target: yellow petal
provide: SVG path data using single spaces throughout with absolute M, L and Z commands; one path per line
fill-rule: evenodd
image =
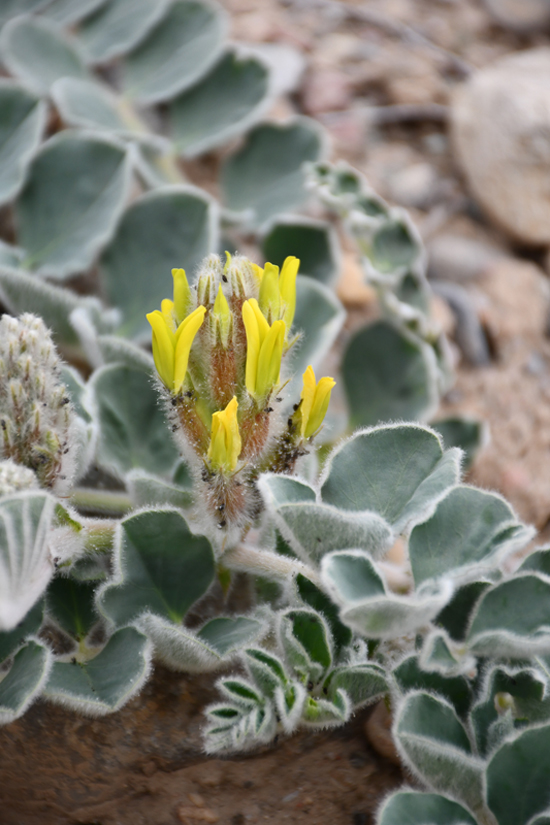
M 315 394 L 316 384 L 316 380 L 313 368 L 309 365 L 303 375 L 303 387 L 301 395 L 301 400 L 300 411 L 301 419 L 300 434 L 304 438 L 307 425 L 313 405 Z
M 178 325 L 185 319 L 189 309 L 190 297 L 190 288 L 186 276 L 185 269 L 172 269 L 173 283 L 174 313 Z
M 211 440 L 208 452 L 208 457 L 214 467 L 228 473 L 232 473 L 236 468 L 242 445 L 237 416 L 238 401 L 234 396 L 224 410 L 214 413 L 212 417 L 212 423 Z
M 228 347 L 229 336 L 231 331 L 232 321 L 232 314 L 228 303 L 220 284 L 213 309 L 213 314 L 218 320 L 221 341 L 224 347 Z
M 293 256 L 289 256 L 285 260 L 282 267 L 279 282 L 279 289 L 282 302 L 285 308 L 283 318 L 284 322 L 289 333 L 294 319 L 296 304 L 296 280 L 300 263 L 299 259 Z
M 246 333 L 247 341 L 247 347 L 245 381 L 246 387 L 249 393 L 254 396 L 256 395 L 256 386 L 258 359 L 261 345 L 266 333 L 265 326 L 269 332 L 269 326 L 261 312 L 255 299 L 251 299 L 244 302 L 242 308 L 242 315 Z
M 161 311 L 170 330 L 175 331 L 177 324 L 175 323 L 174 312 L 174 304 L 171 300 L 167 299 L 163 299 L 161 302 Z
M 319 381 L 316 387 L 312 408 L 305 430 L 304 436 L 308 438 L 314 434 L 319 428 L 323 422 L 329 405 L 332 388 L 336 385 L 332 377 L 322 377 Z
M 284 321 L 279 320 L 274 322 L 270 329 L 261 346 L 258 362 L 257 372 L 256 391 L 258 397 L 265 397 L 279 381 L 279 377 L 285 336 L 285 326 Z
M 168 389 L 172 390 L 174 379 L 174 354 L 175 342 L 174 335 L 169 328 L 166 320 L 162 312 L 156 310 L 146 316 L 152 328 L 152 346 L 155 365 L 159 376 Z
M 279 268 L 269 263 L 266 263 L 260 287 L 259 298 L 259 307 L 266 318 L 273 320 L 279 320 L 281 300 L 279 290 Z
M 198 306 L 179 326 L 175 338 L 176 342 L 175 351 L 173 392 L 177 393 L 181 390 L 187 371 L 189 356 L 191 347 L 196 334 L 203 323 L 206 310 L 205 306 Z

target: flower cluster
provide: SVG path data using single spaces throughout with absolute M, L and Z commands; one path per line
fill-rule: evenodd
M 300 260 L 288 256 L 281 268 L 268 263 L 262 268 L 243 257 L 233 257 L 228 254 L 225 264 L 215 255 L 205 260 L 193 288 L 189 284 L 183 269 L 173 269 L 173 300 L 163 299 L 161 308 L 147 315 L 152 331 L 153 354 L 162 392 L 166 400 L 174 431 L 185 455 L 198 480 L 205 484 L 204 497 L 208 511 L 224 534 L 226 544 L 228 532 L 235 528 L 238 534 L 253 521 L 258 511 L 259 501 L 254 481 L 261 471 L 292 472 L 298 458 L 306 452 L 304 444 L 320 430 L 327 410 L 334 381 L 326 376 L 317 383 L 311 365 L 304 374 L 303 390 L 291 416 L 284 416 L 285 359 L 298 337 L 291 334 L 296 307 L 296 282 Z

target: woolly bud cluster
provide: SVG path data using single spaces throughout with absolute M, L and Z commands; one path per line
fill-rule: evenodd
M 172 269 L 174 284 L 173 300 L 164 299 L 160 308 L 147 316 L 152 328 L 152 349 L 162 394 L 166 399 L 172 425 L 188 461 L 195 470 L 198 483 L 204 485 L 201 497 L 211 518 L 223 532 L 223 545 L 231 544 L 253 522 L 258 513 L 259 501 L 255 480 L 261 471 L 292 472 L 299 457 L 306 453 L 306 442 L 319 431 L 327 409 L 334 380 L 324 377 L 317 383 L 311 366 L 304 375 L 304 388 L 291 416 L 284 418 L 278 409 L 282 406 L 286 355 L 299 337 L 290 335 L 296 307 L 296 281 L 299 265 L 298 258 L 288 257 L 280 269 L 268 262 L 263 269 L 245 258 L 227 255 L 225 264 L 214 254 L 204 261 L 193 289 L 188 283 L 184 270 Z
M 0 320 L 0 405 L 0 458 L 8 459 L 34 472 L 41 488 L 55 488 L 59 493 L 68 479 L 70 458 L 69 451 L 70 431 L 73 415 L 66 389 L 60 380 L 61 364 L 49 331 L 39 317 L 27 313 L 17 318 L 5 314 Z
M 38 487 L 38 481 L 35 473 L 31 470 L 14 462 L 10 459 L 0 461 L 0 497 L 24 490 Z

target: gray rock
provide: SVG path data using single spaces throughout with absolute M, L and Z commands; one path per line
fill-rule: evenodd
M 485 5 L 493 18 L 503 26 L 519 33 L 536 33 L 542 28 L 550 27 L 550 0 L 484 0 Z
M 511 237 L 526 244 L 550 245 L 550 189 L 549 182 L 550 156 L 550 48 L 542 48 L 513 54 L 478 72 L 458 90 L 453 99 L 451 123 L 451 135 L 455 153 L 471 191 L 488 216 Z

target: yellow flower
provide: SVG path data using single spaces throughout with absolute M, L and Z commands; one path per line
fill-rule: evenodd
M 220 284 L 212 313 L 212 322 L 219 331 L 219 338 L 224 348 L 227 348 L 232 327 L 232 314 L 228 303 Z
M 309 438 L 319 429 L 325 417 L 329 404 L 331 391 L 336 382 L 330 377 L 322 377 L 317 384 L 312 366 L 308 366 L 303 375 L 303 387 L 301 395 L 301 403 L 299 408 L 300 422 L 300 433 L 303 438 Z
M 259 305 L 266 318 L 285 320 L 287 333 L 290 331 L 294 318 L 296 306 L 296 280 L 300 262 L 295 256 L 290 256 L 285 259 L 279 275 L 279 268 L 270 263 L 266 263 L 263 270 L 259 267 L 255 266 L 260 282 Z
M 285 323 L 281 320 L 277 320 L 270 326 L 260 309 L 258 303 L 254 298 L 243 303 L 242 312 L 247 338 L 247 348 L 245 381 L 248 392 L 256 399 L 264 399 L 276 384 L 278 384 L 285 336 Z
M 178 394 L 182 388 L 187 370 L 190 351 L 195 336 L 202 324 L 206 310 L 205 306 L 199 306 L 181 322 L 175 331 L 172 313 L 174 303 L 166 299 L 161 303 L 162 311 L 156 310 L 146 316 L 152 328 L 152 343 L 153 355 L 157 372 L 165 385 L 173 394 Z
M 226 474 L 230 474 L 235 471 L 242 446 L 237 417 L 238 402 L 234 396 L 224 410 L 217 412 L 212 415 L 211 441 L 208 451 L 208 458 L 214 468 L 220 470 Z

